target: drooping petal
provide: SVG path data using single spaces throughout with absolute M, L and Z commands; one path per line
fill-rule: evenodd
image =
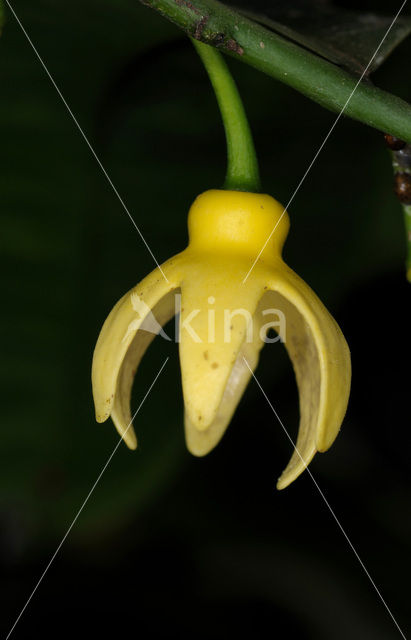
M 135 334 L 122 362 L 118 376 L 111 417 L 119 433 L 124 439 L 129 448 L 135 449 L 137 445 L 136 437 L 133 429 L 130 405 L 131 393 L 135 375 L 141 360 L 148 347 L 156 335 L 161 334 L 167 340 L 171 339 L 163 332 L 162 328 L 175 314 L 175 290 L 165 295 L 153 308 L 151 314 L 147 316 Z
M 208 427 L 204 430 L 200 430 L 197 424 L 192 422 L 187 411 L 185 415 L 185 430 L 187 447 L 192 454 L 198 456 L 203 456 L 207 454 L 218 444 L 230 422 L 252 374 L 258 363 L 260 349 L 263 345 L 258 333 L 254 332 L 254 338 L 252 342 L 243 341 L 231 370 L 214 418 Z
M 131 388 L 130 373 L 136 368 L 131 363 L 133 359 L 141 358 L 152 339 L 161 329 L 161 322 L 166 320 L 165 308 L 169 308 L 169 299 L 157 309 L 160 317 L 151 312 L 159 302 L 178 287 L 181 276 L 179 271 L 180 261 L 178 256 L 163 264 L 162 269 L 167 278 L 157 268 L 140 283 L 120 299 L 107 318 L 100 333 L 93 356 L 92 373 L 93 394 L 97 421 L 104 422 L 111 414 L 114 407 L 116 426 L 122 436 L 127 428 L 124 421 L 128 415 L 125 409 L 125 399 Z M 136 445 L 135 436 L 131 426 L 125 437 L 128 445 L 133 449 Z M 132 352 L 125 365 L 125 370 L 122 374 L 120 387 L 117 384 L 121 368 L 126 355 L 133 342 Z M 116 399 L 117 391 L 120 388 L 120 398 Z M 134 340 L 138 331 L 137 341 Z
M 263 289 L 261 285 L 252 280 L 246 286 L 242 282 L 244 263 L 240 261 L 233 262 L 230 258 L 217 258 L 214 254 L 213 259 L 191 264 L 191 278 L 182 282 L 182 289 L 180 328 L 180 356 L 185 407 L 185 426 L 187 446 L 194 455 L 201 456 L 209 452 L 220 440 L 232 416 L 249 380 L 251 373 L 244 361 L 244 355 L 252 367 L 256 366 L 260 349 L 263 344 L 258 333 L 253 330 L 253 316 Z
M 323 452 L 330 447 L 338 433 L 346 411 L 349 395 L 351 375 L 351 366 L 349 349 L 340 328 L 310 287 L 284 264 L 269 283 L 270 291 L 265 294 L 263 305 L 279 309 L 284 313 L 286 325 L 285 345 L 295 370 L 300 400 L 300 424 L 295 450 L 288 465 L 278 481 L 277 488 L 282 489 L 289 485 L 307 466 L 317 451 Z

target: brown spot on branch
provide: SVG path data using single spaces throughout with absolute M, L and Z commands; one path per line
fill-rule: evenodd
M 218 32 L 211 35 L 206 39 L 209 43 L 218 48 L 223 48 L 227 50 L 235 53 L 241 56 L 244 54 L 244 50 L 234 38 L 227 37 L 227 35 L 223 32 Z
M 208 20 L 208 16 L 203 16 L 199 21 L 196 26 L 196 28 L 194 34 L 195 39 L 200 40 L 205 26 L 206 25 Z
M 232 38 L 229 38 L 225 44 L 226 49 L 235 53 L 241 56 L 244 54 L 244 49 L 240 46 L 238 42 Z
M 411 204 L 411 174 L 401 172 L 395 174 L 395 192 L 398 198 L 402 204 Z

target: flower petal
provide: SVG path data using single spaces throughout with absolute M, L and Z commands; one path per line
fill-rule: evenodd
M 244 356 L 255 367 L 262 344 L 258 332 L 253 332 L 252 321 L 255 310 L 263 292 L 261 281 L 252 280 L 244 286 L 242 279 L 247 262 L 233 261 L 231 256 L 221 258 L 214 255 L 209 257 L 201 255 L 201 262 L 191 264 L 192 278 L 182 281 L 182 303 L 180 325 L 180 356 L 185 409 L 185 423 L 187 446 L 194 455 L 205 455 L 215 446 L 222 436 L 248 383 L 251 373 L 244 361 Z
M 278 481 L 277 488 L 284 488 L 297 478 L 309 463 L 317 451 L 325 451 L 330 447 L 338 433 L 346 411 L 349 395 L 351 375 L 351 366 L 349 348 L 338 325 L 309 286 L 290 269 L 284 265 L 270 283 L 270 290 L 266 295 L 264 304 L 280 309 L 286 316 L 286 331 L 285 344 L 295 371 L 300 399 L 300 422 L 296 448 L 288 465 Z
M 143 340 L 145 350 L 152 338 L 160 328 L 159 319 L 151 312 L 155 305 L 170 292 L 178 287 L 180 275 L 175 267 L 180 265 L 177 257 L 165 263 L 162 268 L 167 277 L 168 281 L 162 276 L 161 272 L 157 269 L 150 274 L 139 284 L 120 299 L 114 307 L 105 322 L 101 331 L 94 351 L 92 369 L 92 383 L 97 422 L 104 422 L 112 413 L 116 392 L 119 373 L 126 354 L 139 329 L 147 331 L 139 331 L 139 340 L 148 333 L 149 341 Z M 128 442 L 131 447 L 135 446 L 131 427 L 128 432 Z M 120 425 L 120 405 L 116 402 L 116 416 Z M 133 354 L 138 349 L 134 345 Z M 140 358 L 144 355 L 141 350 Z M 125 379 L 129 377 L 125 372 Z
M 218 444 L 230 422 L 240 400 L 251 377 L 251 373 L 257 366 L 260 350 L 264 343 L 258 339 L 259 332 L 255 333 L 256 339 L 251 343 L 243 342 L 233 365 L 215 416 L 206 430 L 199 430 L 197 425 L 192 422 L 186 411 L 185 418 L 185 430 L 187 447 L 192 454 L 198 456 L 203 456 L 207 454 Z
M 175 290 L 167 294 L 153 307 L 150 321 L 153 322 L 153 316 L 157 324 L 155 333 L 152 328 L 147 332 L 147 316 L 135 335 L 124 357 L 118 376 L 111 417 L 119 433 L 124 439 L 129 448 L 134 449 L 138 446 L 132 423 L 132 419 L 130 407 L 130 402 L 132 387 L 137 369 L 144 354 L 150 344 L 156 335 L 162 333 L 162 327 L 175 315 Z M 166 339 L 171 339 L 166 336 Z

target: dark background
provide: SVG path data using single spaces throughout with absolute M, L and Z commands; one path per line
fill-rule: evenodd
M 135 424 L 141 447 L 134 454 L 121 445 L 14 632 L 14 637 L 104 636 L 225 638 L 242 632 L 256 638 L 396 639 L 399 633 L 307 473 L 281 493 L 274 485 L 291 454 L 290 444 L 256 385 L 251 382 L 223 441 L 206 459 L 195 459 L 185 450 L 177 347 L 158 339 L 147 353 L 136 380 L 132 406 L 137 407 L 166 355 L 171 357 Z M 0 508 L 2 579 L 2 630 L 8 632 L 116 444 L 117 436 L 111 422 L 95 424 L 90 384 L 91 356 L 101 324 L 116 300 L 154 267 L 152 260 L 10 12 L 0 42 L 1 354 Z M 405 633 L 409 627 L 410 519 L 409 425 L 410 407 L 410 286 L 404 276 L 405 243 L 402 213 L 393 195 L 390 159 L 379 133 L 343 117 L 336 128 L 290 208 L 291 230 L 285 251 L 286 260 L 311 285 L 339 321 L 352 350 L 353 384 L 349 408 L 341 433 L 331 450 L 312 461 L 311 471 Z M 221 185 L 225 170 L 224 136 L 214 97 L 195 51 L 176 28 L 135 0 L 76 0 L 71 2 L 14 0 L 15 9 L 160 263 L 186 246 L 186 212 L 198 192 Z M 336 117 L 291 89 L 238 62 L 230 61 L 252 124 L 265 191 L 286 203 Z M 291 366 L 281 345 L 266 345 L 256 374 L 293 438 L 298 422 L 298 397 Z M 411 43 L 403 43 L 374 76 L 377 85 L 411 101 L 409 69 Z M 355 7 L 395 14 L 398 3 L 362 2 Z

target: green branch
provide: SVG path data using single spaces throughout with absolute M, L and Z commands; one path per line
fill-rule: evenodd
M 173 22 L 193 38 L 216 47 L 245 62 L 276 79 L 289 85 L 324 107 L 338 113 L 344 108 L 344 114 L 382 131 L 386 132 L 411 143 L 411 106 L 399 98 L 373 86 L 366 81 L 361 82 L 350 99 L 358 81 L 357 78 L 331 63 L 293 43 L 214 0 L 141 0 L 142 3 L 154 9 Z
M 192 39 L 192 41 L 206 69 L 214 89 L 220 110 L 225 130 L 227 146 L 227 172 L 224 187 L 226 189 L 253 191 L 259 191 L 260 183 L 257 158 L 251 133 L 240 95 L 234 81 L 222 55 L 214 48 Z

